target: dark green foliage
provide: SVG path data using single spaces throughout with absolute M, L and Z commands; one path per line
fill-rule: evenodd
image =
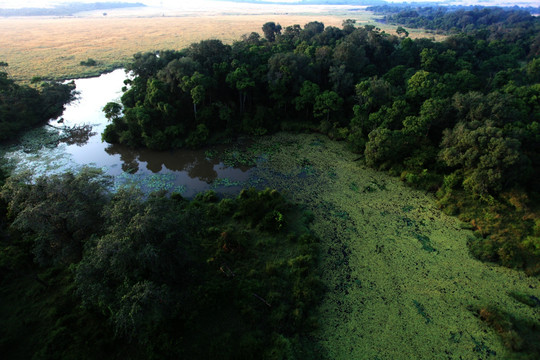
M 1 312 L 0 349 L 6 358 L 135 358 L 273 359 L 285 355 L 290 359 L 316 356 L 309 344 L 301 341 L 316 326 L 311 313 L 318 303 L 323 289 L 315 271 L 317 258 L 317 240 L 310 235 L 302 213 L 274 190 L 245 190 L 235 199 L 221 199 L 213 192 L 199 194 L 190 202 L 177 195 L 166 197 L 161 193 L 146 195 L 126 188 L 115 194 L 107 193 L 108 181 L 98 172 L 86 170 L 77 175 L 68 174 L 29 181 L 24 178 L 10 178 L 3 187 L 2 196 L 7 202 L 12 231 L 0 237 Z M 32 262 L 33 251 L 39 264 Z
M 282 27 L 278 23 L 277 25 L 273 22 L 268 22 L 263 25 L 262 30 L 266 39 L 270 42 L 271 42 L 275 41 L 276 37 L 277 34 L 278 36 L 281 32 Z
M 466 32 L 472 32 L 482 35 L 489 34 L 493 36 L 502 37 L 507 39 L 522 36 L 524 32 L 529 34 L 538 28 L 538 23 L 527 9 L 487 7 L 463 6 L 421 7 L 410 5 L 384 5 L 367 8 L 373 11 L 385 14 L 385 21 L 413 28 L 421 28 L 449 33 Z
M 85 66 L 89 67 L 96 66 L 97 64 L 96 60 L 92 59 L 93 58 L 89 58 L 85 61 L 81 61 L 80 64 L 81 66 Z
M 516 318 L 492 306 L 488 306 L 480 309 L 476 312 L 477 316 L 499 334 L 503 343 L 508 349 L 512 351 L 522 359 L 537 359 L 540 355 L 540 345 L 537 339 L 540 335 L 538 319 L 524 319 Z
M 17 134 L 22 131 L 36 125 L 44 123 L 52 118 L 58 117 L 64 111 L 64 105 L 74 99 L 75 95 L 73 91 L 75 87 L 73 83 L 65 84 L 53 82 L 42 82 L 36 87 L 32 87 L 25 85 L 19 85 L 9 78 L 6 72 L 0 71 L 0 141 L 15 140 Z M 6 67 L 7 63 L 1 63 L 2 67 Z M 39 82 L 36 78 L 36 83 Z
M 156 53 L 136 54 L 133 63 L 128 66 L 136 75 L 122 97 L 123 115 L 111 108 L 106 111 L 111 122 L 103 136 L 106 141 L 160 149 L 184 146 L 193 147 L 241 132 L 259 135 L 286 127 L 285 120 L 304 128 L 301 122 L 323 121 L 336 123 L 335 129 L 342 128 L 350 112 L 347 107 L 353 100 L 355 83 L 366 74 L 370 74 L 380 68 L 386 72 L 397 38 L 384 35 L 374 28 L 349 28 L 346 32 L 336 28 L 326 28 L 320 22 L 310 22 L 303 28 L 294 25 L 281 32 L 281 26 L 267 22 L 263 27 L 266 41 L 256 36 L 248 36 L 230 46 L 215 40 L 204 41 L 179 52 L 167 51 Z
M 42 265 L 57 264 L 65 264 L 80 261 L 84 245 L 93 233 L 98 230 L 102 221 L 101 212 L 104 205 L 108 199 L 108 190 L 112 181 L 102 175 L 101 171 L 90 169 L 85 169 L 76 175 L 70 173 L 33 179 L 27 174 L 9 178 L 2 188 L 0 195 L 7 205 L 8 215 L 12 221 L 11 228 L 23 234 L 26 239 L 33 239 L 32 247 L 36 262 Z

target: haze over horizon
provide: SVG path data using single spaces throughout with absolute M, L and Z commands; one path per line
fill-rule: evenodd
M 5 9 L 10 8 L 49 7 L 69 3 L 85 3 L 108 2 L 104 0 L 29 0 L 22 2 L 19 0 L 0 0 L 0 8 Z M 453 5 L 461 4 L 466 5 L 497 6 L 495 5 L 512 6 L 516 5 L 521 6 L 540 6 L 539 0 L 524 0 L 520 1 L 508 0 L 498 0 L 494 1 L 488 0 L 421 0 L 417 2 L 430 2 Z M 148 6 L 155 7 L 171 8 L 176 9 L 186 7 L 192 8 L 195 6 L 201 6 L 203 2 L 207 6 L 217 1 L 211 0 L 182 0 L 181 2 L 173 0 L 116 0 L 117 2 L 130 3 L 142 3 Z M 281 2 L 279 3 L 289 2 L 292 4 L 299 2 L 301 0 L 264 0 L 268 2 Z M 391 3 L 414 2 L 410 0 L 385 0 Z M 358 0 L 358 5 L 362 6 L 362 1 Z M 229 1 L 232 3 L 235 1 Z

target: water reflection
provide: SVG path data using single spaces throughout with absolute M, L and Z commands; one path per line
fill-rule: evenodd
M 122 170 L 131 173 L 135 173 L 140 171 L 140 164 L 145 163 L 146 169 L 153 173 L 159 173 L 165 170 L 176 172 L 187 172 L 188 176 L 192 178 L 196 178 L 210 184 L 219 176 L 216 170 L 216 165 L 222 165 L 219 160 L 208 158 L 204 150 L 179 150 L 162 152 L 145 149 L 131 149 L 121 145 L 113 144 L 109 144 L 104 150 L 110 155 L 119 155 L 122 165 Z
M 79 95 L 77 100 L 67 106 L 62 116 L 60 126 L 58 120 L 52 120 L 50 124 L 39 131 L 28 132 L 31 139 L 5 151 L 6 157 L 16 165 L 16 171 L 31 170 L 39 176 L 69 170 L 75 171 L 83 166 L 92 166 L 101 168 L 108 174 L 113 176 L 118 183 L 139 184 L 150 191 L 163 189 L 174 190 L 183 189 L 183 194 L 188 197 L 193 196 L 198 192 L 210 189 L 225 193 L 238 191 L 239 187 L 251 184 L 251 172 L 249 167 L 228 167 L 215 158 L 207 158 L 205 150 L 180 150 L 161 152 L 144 149 L 131 149 L 124 146 L 108 144 L 101 141 L 101 135 L 108 121 L 101 110 L 107 102 L 119 100 L 126 75 L 122 69 L 96 78 L 78 79 L 75 82 Z M 222 153 L 226 147 L 211 148 L 213 153 Z M 42 146 L 50 143 L 54 145 L 47 147 Z M 49 135 L 45 139 L 44 132 Z
M 105 148 L 105 152 L 110 155 L 119 155 L 120 157 L 122 171 L 129 173 L 135 173 L 139 171 L 139 163 L 137 159 L 139 153 L 134 150 L 120 145 L 110 144 Z
M 75 145 L 80 147 L 86 145 L 89 141 L 91 137 L 97 135 L 97 132 L 93 132 L 93 127 L 90 125 L 76 125 L 72 127 L 64 129 L 63 130 L 66 134 L 66 136 L 60 140 L 60 141 L 69 145 Z

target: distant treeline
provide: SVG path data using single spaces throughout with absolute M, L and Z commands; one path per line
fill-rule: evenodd
M 299 131 L 303 130 L 318 131 L 349 142 L 351 149 L 363 155 L 368 165 L 401 176 L 407 183 L 437 192 L 441 206 L 473 224 L 478 236 L 469 243 L 474 253 L 481 258 L 527 269 L 532 273 L 540 272 L 540 220 L 537 209 L 540 172 L 540 19 L 518 11 L 521 21 L 508 23 L 505 27 L 491 26 L 479 31 L 461 33 L 438 43 L 428 39 L 410 39 L 402 32 L 400 37 L 383 32 L 373 26 L 356 27 L 353 20 L 346 20 L 341 29 L 314 22 L 282 28 L 279 24 L 267 23 L 263 26 L 264 38 L 253 32 L 229 46 L 217 40 L 202 41 L 180 51 L 166 51 L 137 54 L 128 69 L 136 76 L 127 82 L 121 104 L 109 103 L 104 109 L 111 122 L 102 136 L 108 142 L 159 149 L 197 146 L 243 133 L 258 135 L 279 130 Z M 482 13 L 498 18 L 500 9 L 484 9 Z
M 68 16 L 79 12 L 101 10 L 107 10 L 120 8 L 141 7 L 145 7 L 144 3 L 105 2 L 98 2 L 94 3 L 70 3 L 59 5 L 49 8 L 31 8 L 9 9 L 0 9 L 0 17 L 27 16 Z
M 537 21 L 530 14 L 540 13 L 540 8 L 526 7 L 528 8 L 508 7 L 504 8 L 496 7 L 461 6 L 442 6 L 438 7 L 428 6 L 413 6 L 408 4 L 396 5 L 390 5 L 374 6 L 366 9 L 384 15 L 383 22 L 391 24 L 397 24 L 412 28 L 421 28 L 429 30 L 437 30 L 441 32 L 448 32 L 455 33 L 489 29 L 501 32 L 501 29 L 511 29 L 514 31 L 534 28 Z

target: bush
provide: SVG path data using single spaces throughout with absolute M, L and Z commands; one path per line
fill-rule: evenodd
M 97 65 L 97 61 L 91 58 L 89 58 L 85 61 L 81 61 L 80 64 L 82 66 L 92 67 Z

